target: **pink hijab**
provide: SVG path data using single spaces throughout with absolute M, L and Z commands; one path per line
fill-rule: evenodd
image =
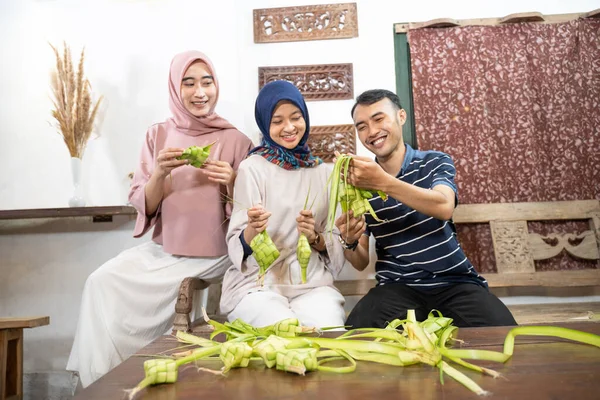
M 169 106 L 173 115 L 172 119 L 177 127 L 184 133 L 191 136 L 197 136 L 224 129 L 235 129 L 235 127 L 226 120 L 214 112 L 214 108 L 218 100 L 219 88 L 217 77 L 215 73 L 213 64 L 207 56 L 198 51 L 186 51 L 175 55 L 171 63 L 170 69 L 169 90 Z M 206 64 L 213 77 L 214 83 L 217 89 L 217 97 L 214 105 L 209 114 L 203 117 L 196 117 L 187 110 L 182 102 L 181 93 L 181 83 L 184 75 L 189 66 L 198 59 Z

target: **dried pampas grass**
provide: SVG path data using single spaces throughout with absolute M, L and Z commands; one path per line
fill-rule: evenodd
M 91 86 L 89 81 L 84 76 L 84 50 L 82 50 L 77 71 L 73 68 L 70 49 L 65 42 L 62 56 L 56 48 L 50 44 L 56 56 L 56 70 L 52 72 L 51 79 L 52 99 L 54 107 L 52 114 L 57 123 L 57 128 L 69 150 L 71 157 L 82 158 L 87 143 L 93 130 L 94 123 L 102 97 L 92 106 Z

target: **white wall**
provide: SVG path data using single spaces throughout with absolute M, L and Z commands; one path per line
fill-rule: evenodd
M 60 44 L 65 39 L 76 53 L 85 45 L 87 53 L 86 69 L 95 93 L 105 96 L 104 111 L 98 138 L 89 143 L 83 162 L 84 190 L 89 205 L 125 204 L 128 188 L 127 174 L 134 169 L 146 128 L 153 123 L 163 120 L 169 115 L 166 88 L 169 62 L 174 53 L 188 49 L 200 49 L 212 57 L 221 80 L 221 93 L 218 111 L 256 141 L 258 137 L 253 115 L 253 103 L 258 90 L 257 71 L 258 66 L 352 62 L 354 67 L 355 95 L 369 88 L 380 87 L 395 90 L 393 22 L 420 21 L 440 17 L 465 18 L 502 16 L 516 12 L 536 10 L 546 14 L 588 11 L 598 6 L 598 2 L 591 0 L 562 1 L 512 0 L 487 4 L 478 0 L 450 2 L 441 0 L 421 2 L 371 0 L 358 2 L 359 38 L 350 39 L 261 44 L 253 43 L 252 9 L 259 8 L 314 4 L 314 0 L 245 1 L 241 0 L 201 1 L 185 0 L 0 0 L 0 48 L 2 72 L 0 76 L 0 169 L 0 209 L 51 207 L 66 206 L 71 189 L 69 154 L 61 138 L 50 125 L 49 73 L 53 66 L 53 55 L 47 43 Z M 352 100 L 308 102 L 313 125 L 349 123 Z
M 83 160 L 84 190 L 89 205 L 121 205 L 127 201 L 128 183 L 127 174 L 134 170 L 147 126 L 168 117 L 167 88 L 168 67 L 172 56 L 177 52 L 189 49 L 202 50 L 212 58 L 221 82 L 219 112 L 256 141 L 258 135 L 253 116 L 253 102 L 258 91 L 257 68 L 263 66 L 352 62 L 354 68 L 355 94 L 377 87 L 395 90 L 395 72 L 393 42 L 393 23 L 422 21 L 443 17 L 459 19 L 504 16 L 514 12 L 537 11 L 546 14 L 584 12 L 599 7 L 597 0 L 506 0 L 501 2 L 465 1 L 406 1 L 358 0 L 359 37 L 352 39 L 263 44 L 253 43 L 252 10 L 256 8 L 279 7 L 320 3 L 314 0 L 229 0 L 211 1 L 189 0 L 0 0 L 0 209 L 65 207 L 71 191 L 69 155 L 60 137 L 50 125 L 49 72 L 53 66 L 53 55 L 47 43 L 69 42 L 76 54 L 84 44 L 87 52 L 86 69 L 95 93 L 104 95 L 103 119 L 98 138 L 90 142 Z M 26 371 L 64 370 L 75 325 L 84 280 L 97 266 L 123 249 L 140 242 L 130 238 L 131 223 L 121 220 L 107 226 L 74 221 L 49 222 L 41 228 L 15 228 L 14 222 L 0 229 L 0 315 L 51 315 L 51 326 L 26 332 L 25 361 Z M 350 123 L 351 100 L 308 102 L 312 125 Z M 353 270 L 344 271 L 344 278 L 358 276 Z M 368 154 L 361 147 L 358 154 Z
M 65 206 L 71 189 L 69 155 L 60 137 L 50 125 L 49 71 L 53 68 L 54 59 L 48 42 L 60 46 L 65 39 L 77 54 L 85 44 L 87 73 L 95 93 L 105 95 L 104 117 L 99 130 L 100 137 L 90 142 L 84 157 L 84 188 L 89 205 L 113 205 L 126 203 L 128 186 L 127 174 L 134 170 L 147 127 L 153 123 L 164 120 L 168 115 L 167 81 L 169 64 L 174 53 L 190 49 L 201 49 L 211 56 L 223 78 L 220 109 L 235 125 L 244 126 L 243 116 L 235 111 L 241 108 L 241 100 L 237 94 L 239 64 L 236 50 L 238 33 L 236 25 L 224 18 L 220 21 L 217 16 L 235 15 L 235 1 L 208 2 L 182 1 L 19 1 L 3 0 L 0 22 L 2 65 L 0 108 L 2 127 L 0 154 L 2 167 L 11 169 L 14 173 L 3 173 L 0 179 L 0 209 Z

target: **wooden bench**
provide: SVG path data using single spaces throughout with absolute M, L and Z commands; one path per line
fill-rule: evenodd
M 489 224 L 493 245 L 497 273 L 485 273 L 484 275 L 492 291 L 497 294 L 510 288 L 534 289 L 545 288 L 592 288 L 592 292 L 600 286 L 600 267 L 597 262 L 600 258 L 600 200 L 584 200 L 578 201 L 481 204 L 458 205 L 452 218 L 455 224 Z M 592 316 L 600 314 L 600 302 L 580 303 L 517 305 L 509 306 L 518 323 L 562 322 L 575 318 L 597 320 Z M 181 287 L 179 300 L 176 306 L 175 329 L 189 331 L 192 327 L 189 315 L 192 309 L 192 301 L 195 289 L 208 287 L 208 284 L 196 278 L 189 278 L 194 284 L 184 282 Z M 572 221 L 584 220 L 589 221 L 589 229 L 580 233 L 541 235 L 529 232 L 528 221 Z M 552 271 L 536 271 L 534 261 L 550 259 L 564 252 L 575 258 L 586 260 L 596 260 L 596 268 Z M 336 281 L 336 286 L 344 296 L 364 296 L 376 283 L 375 279 L 361 279 Z M 210 290 L 207 312 L 211 315 L 217 314 L 220 294 L 220 285 L 213 285 Z M 521 290 L 519 294 L 527 294 L 527 290 Z
M 37 327 L 49 324 L 49 316 L 42 317 L 22 318 L 0 318 L 0 400 L 21 400 L 23 397 L 23 329 Z

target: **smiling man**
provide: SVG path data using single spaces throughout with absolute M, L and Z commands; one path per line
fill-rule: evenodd
M 345 250 L 345 256 L 357 270 L 364 270 L 369 263 L 369 236 L 374 235 L 377 256 L 376 269 L 377 286 L 362 298 L 350 314 L 346 323 L 354 328 L 369 327 L 383 327 L 395 318 L 405 319 L 407 309 L 415 309 L 418 320 L 423 320 L 432 309 L 440 310 L 444 316 L 453 318 L 456 326 L 516 325 L 514 318 L 504 304 L 488 290 L 487 281 L 477 273 L 459 245 L 452 219 L 453 210 L 458 202 L 457 189 L 454 179 L 456 171 L 450 155 L 435 151 L 418 151 L 403 143 L 402 128 L 407 118 L 396 94 L 386 90 L 369 90 L 358 97 L 351 113 L 361 143 L 375 155 L 375 161 L 365 157 L 353 157 L 348 173 L 348 181 L 357 187 L 385 192 L 389 197 L 385 202 L 379 195 L 369 200 L 381 223 L 367 214 L 357 219 L 351 214 L 342 214 L 336 221 Z

